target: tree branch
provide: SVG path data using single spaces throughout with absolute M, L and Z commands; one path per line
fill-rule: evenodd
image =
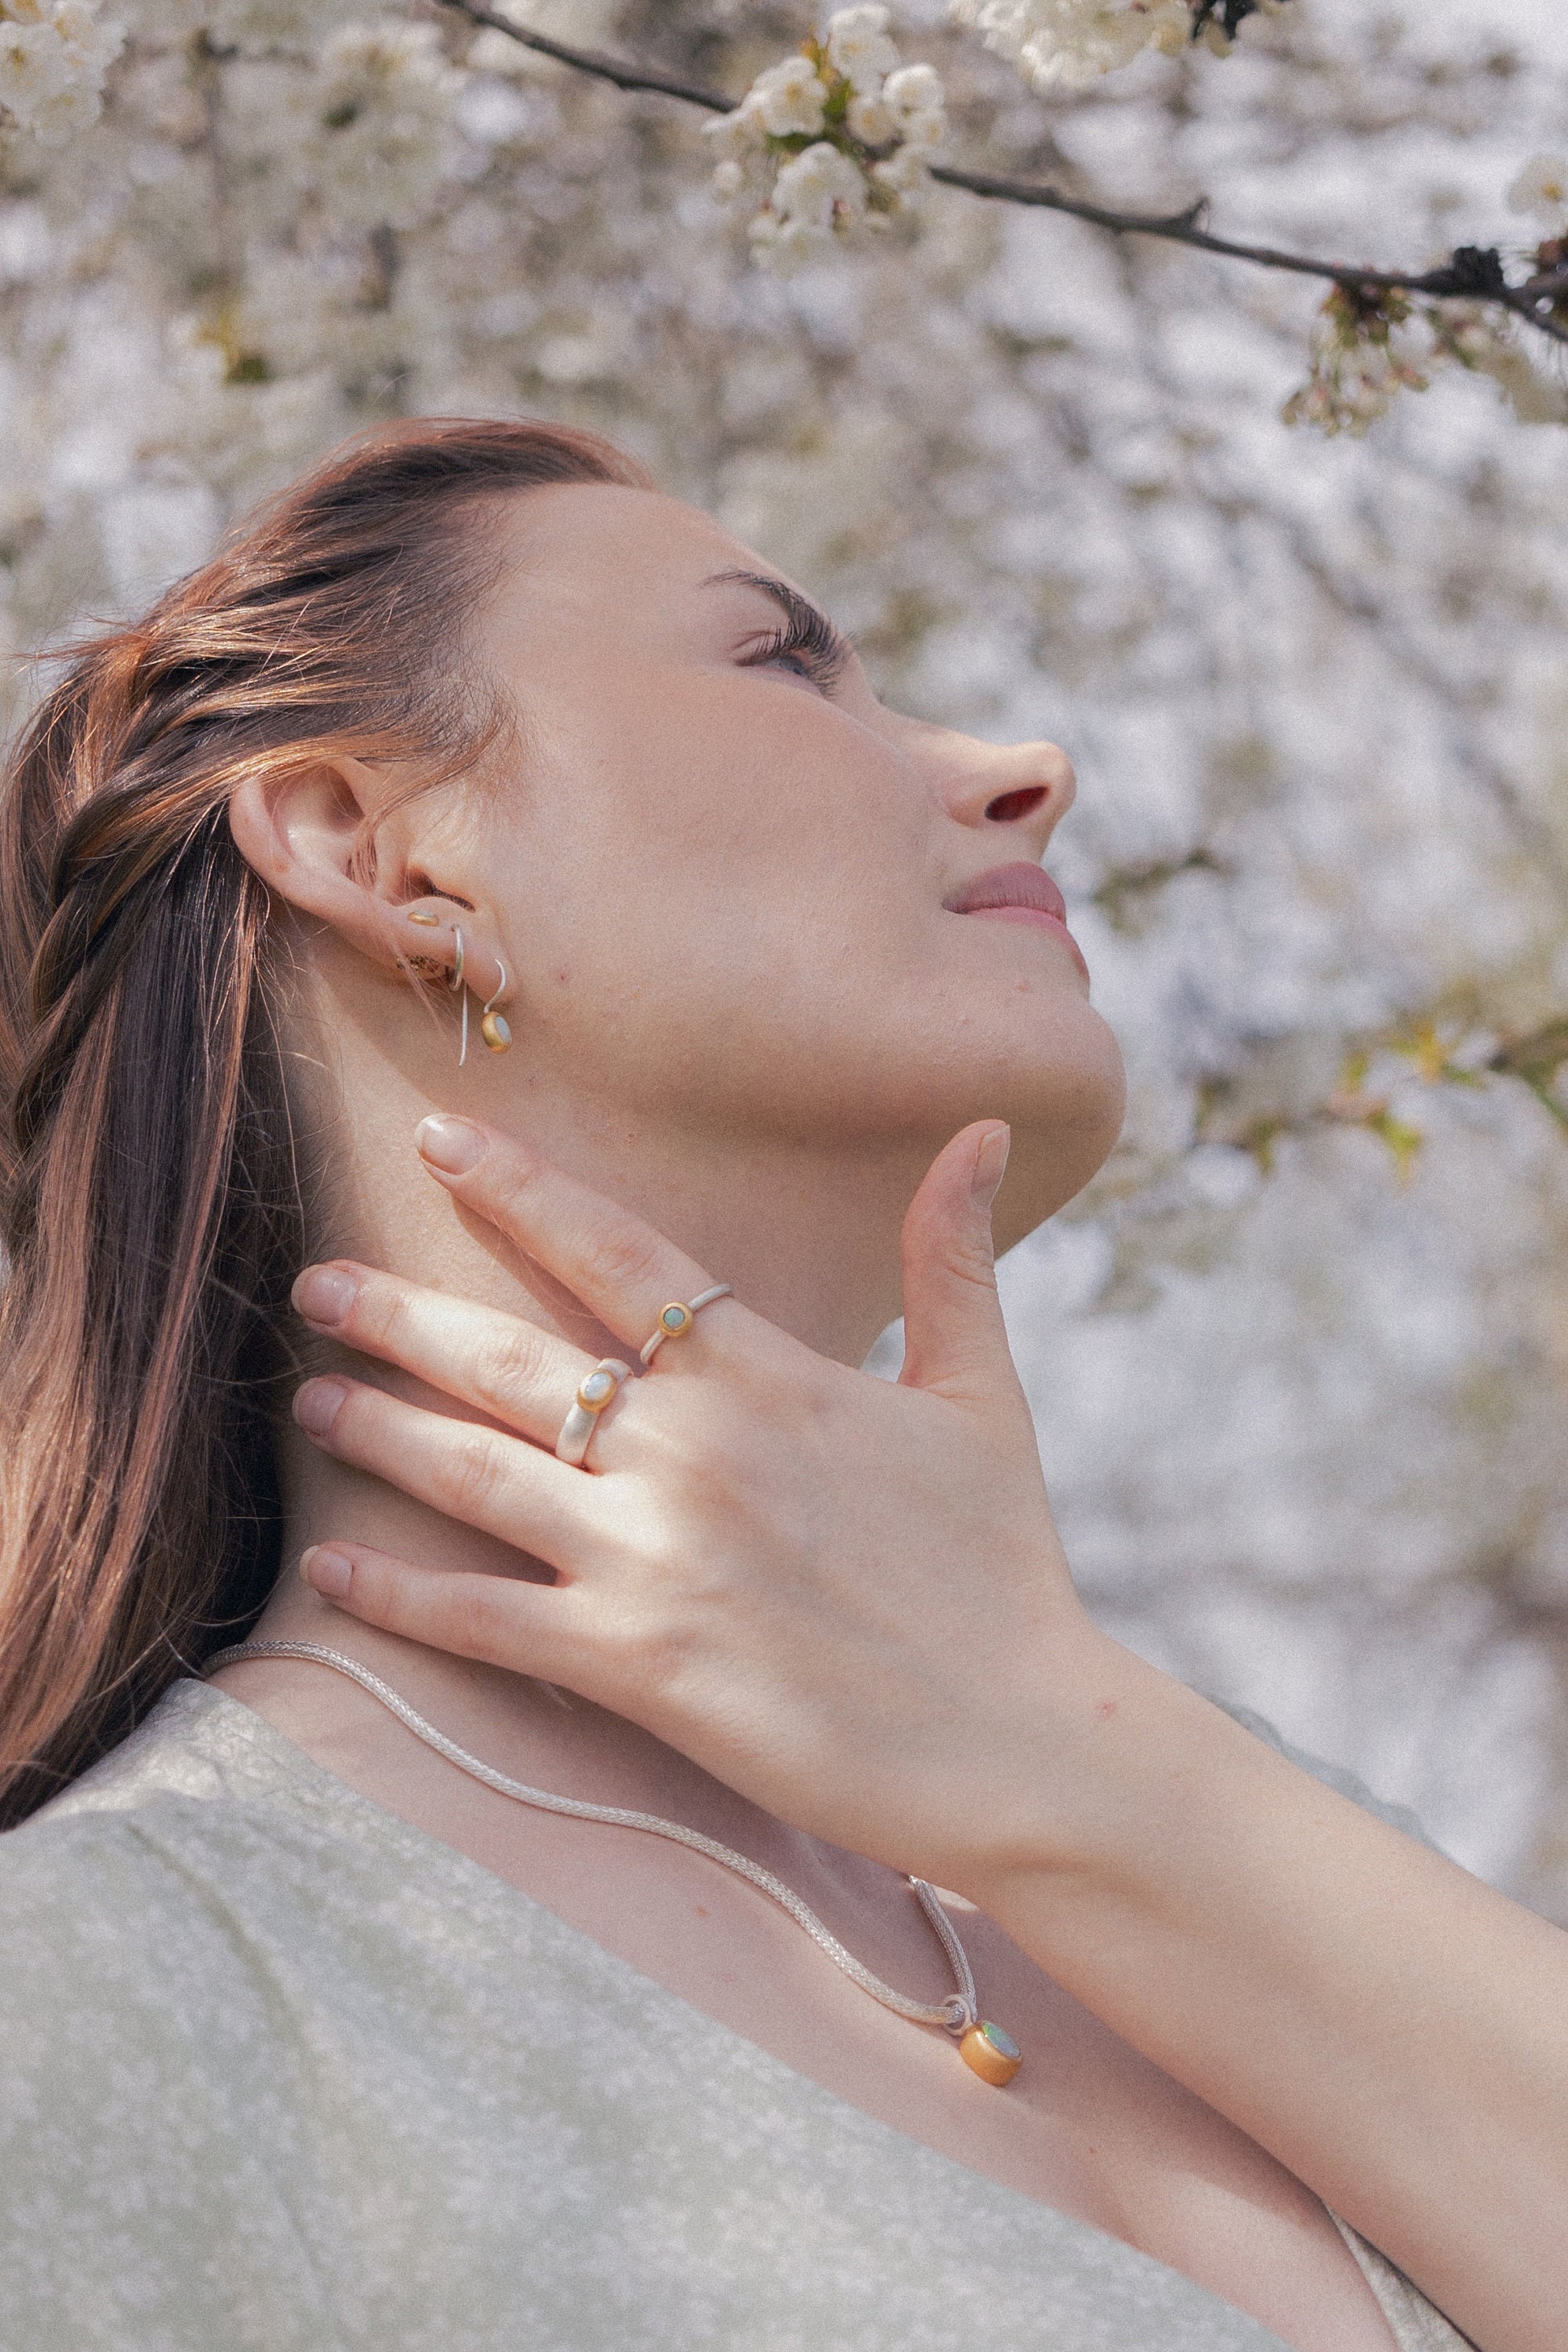
M 735 102 L 726 96 L 596 50 L 582 49 L 525 28 L 473 0 L 440 0 L 472 23 L 500 32 L 525 47 L 584 73 L 607 81 L 624 91 L 646 91 L 668 96 L 717 113 L 731 112 Z
M 1568 265 L 1537 274 L 1518 286 L 1509 284 L 1496 247 L 1458 247 L 1442 265 L 1423 271 L 1404 273 L 1324 259 L 1215 236 L 1205 226 L 1206 198 L 1173 215 L 1151 215 L 1111 209 L 1067 195 L 1048 184 L 935 164 L 931 178 L 980 197 L 1055 211 L 1100 227 L 1115 236 L 1148 236 L 1266 268 L 1317 278 L 1353 293 L 1413 295 L 1436 300 L 1459 299 L 1496 304 L 1559 343 L 1568 344 L 1568 316 L 1558 315 L 1568 304 Z M 737 100 L 642 65 L 527 30 L 475 0 L 438 0 L 474 25 L 495 30 L 541 55 L 625 90 L 665 95 L 717 114 L 731 112 Z

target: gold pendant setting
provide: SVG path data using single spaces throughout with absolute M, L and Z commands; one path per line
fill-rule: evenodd
M 1011 2083 L 1022 2066 L 1022 2051 L 1010 2035 L 1003 2029 L 989 2021 L 980 2021 L 968 2029 L 960 2039 L 959 2052 L 967 2065 L 982 2079 L 994 2087 L 1003 2087 Z

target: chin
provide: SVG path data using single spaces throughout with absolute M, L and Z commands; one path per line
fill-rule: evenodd
M 995 1091 L 1005 1097 L 975 1104 L 966 1116 L 1006 1118 L 1013 1135 L 1007 1174 L 997 1202 L 995 1229 L 998 1250 L 1010 1247 L 1074 1198 L 1104 1165 L 1121 1135 L 1126 1103 L 1126 1078 L 1121 1054 L 1112 1033 L 1096 1014 L 1083 1054 L 1015 1074 L 1013 1083 Z

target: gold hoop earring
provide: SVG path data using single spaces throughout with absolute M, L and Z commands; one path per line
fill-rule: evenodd
M 480 1023 L 480 1033 L 487 1048 L 497 1054 L 509 1051 L 512 1041 L 510 1024 L 503 1014 L 493 1008 L 507 988 L 506 968 L 498 955 L 497 961 L 500 975 L 498 986 L 482 1008 Z

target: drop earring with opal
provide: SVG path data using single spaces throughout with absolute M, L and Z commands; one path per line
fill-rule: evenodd
M 505 966 L 498 956 L 497 962 L 500 976 L 497 988 L 482 1007 L 479 1033 L 487 1048 L 498 1054 L 509 1051 L 512 1041 L 510 1025 L 504 1014 L 496 1008 L 507 987 L 507 977 Z

